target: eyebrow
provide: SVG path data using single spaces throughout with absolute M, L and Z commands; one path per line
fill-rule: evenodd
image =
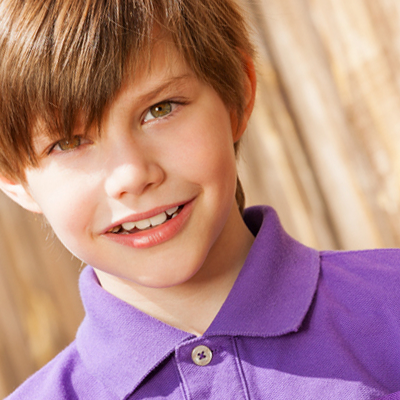
M 172 89 L 172 90 L 184 85 L 186 81 L 195 77 L 190 73 L 182 75 L 171 77 L 153 89 L 146 93 L 138 96 L 134 101 L 139 103 L 139 104 L 151 102 L 154 99 L 160 96 L 165 92 L 167 92 Z

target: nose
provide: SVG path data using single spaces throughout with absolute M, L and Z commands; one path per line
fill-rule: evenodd
M 165 174 L 163 169 L 160 164 L 156 154 L 148 148 L 141 146 L 132 140 L 125 140 L 113 145 L 108 146 L 108 149 L 104 164 L 106 173 L 105 186 L 106 193 L 111 197 L 115 199 L 120 199 L 125 196 L 130 195 L 138 196 L 151 189 L 159 186 L 165 178 Z

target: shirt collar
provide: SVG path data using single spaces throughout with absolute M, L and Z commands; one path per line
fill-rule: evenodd
M 275 212 L 270 207 L 253 207 L 245 211 L 244 217 L 247 225 L 256 237 L 245 263 L 229 295 L 215 319 L 203 336 L 224 335 L 247 336 L 277 336 L 298 330 L 311 304 L 316 288 L 319 272 L 319 259 L 318 252 L 300 244 L 288 236 L 282 228 Z M 98 378 L 120 398 L 124 398 L 133 391 L 150 372 L 173 352 L 177 345 L 195 336 L 165 324 L 147 315 L 108 293 L 101 288 L 92 267 L 86 267 L 80 277 L 80 288 L 86 316 L 77 333 L 77 345 L 80 356 L 89 372 Z
M 81 295 L 86 314 L 84 319 L 78 330 L 76 340 L 78 352 L 89 373 L 97 378 L 121 399 L 126 398 L 152 370 L 171 354 L 179 343 L 194 336 L 165 324 L 115 297 L 102 289 L 92 268 L 88 266 L 82 271 L 80 279 L 80 287 Z
M 217 316 L 205 334 L 208 335 L 259 336 L 264 337 L 277 336 L 298 330 L 309 309 L 316 290 L 320 266 L 318 251 L 307 247 L 297 242 L 286 233 L 281 226 L 276 212 L 271 207 L 253 207 L 245 210 L 244 218 L 247 225 L 251 231 L 256 237 L 242 269 L 231 291 Z

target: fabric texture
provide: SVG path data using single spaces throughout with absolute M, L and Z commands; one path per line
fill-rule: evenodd
M 319 252 L 298 243 L 284 232 L 274 211 L 268 207 L 253 207 L 245 211 L 245 222 L 256 238 L 245 263 L 229 295 L 215 319 L 201 338 L 167 325 L 141 312 L 102 289 L 92 268 L 88 265 L 81 274 L 80 287 L 86 315 L 77 333 L 76 340 L 53 360 L 29 379 L 10 396 L 7 400 L 90 399 L 103 400 L 126 399 L 202 399 L 278 399 L 341 399 L 400 399 L 400 373 L 400 250 L 394 249 L 343 252 Z M 206 345 L 212 351 L 212 360 L 207 366 L 198 366 L 192 359 L 192 350 L 199 345 Z

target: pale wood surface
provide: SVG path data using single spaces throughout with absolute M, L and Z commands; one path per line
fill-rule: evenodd
M 400 74 L 399 70 L 400 52 L 400 4 L 394 0 L 377 1 L 371 0 L 266 0 L 261 2 L 247 1 L 248 12 L 255 23 L 255 35 L 260 45 L 258 102 L 243 151 L 242 174 L 248 196 L 248 204 L 268 203 L 276 208 L 289 232 L 304 243 L 320 248 L 337 248 L 346 249 L 399 246 L 400 240 L 399 209 L 400 191 L 400 98 L 399 94 Z
M 259 80 L 257 105 L 242 147 L 239 169 L 247 195 L 248 204 L 270 204 L 276 208 L 286 229 L 297 239 L 313 247 L 333 249 L 349 249 L 399 246 L 400 242 L 400 22 L 400 3 L 396 0 L 243 0 L 254 25 L 254 37 L 258 45 L 259 55 L 258 64 Z M 78 296 L 77 280 L 81 263 L 71 257 L 33 215 L 24 211 L 0 195 L 0 394 L 2 398 L 71 341 L 83 314 Z
M 83 316 L 83 312 L 78 293 L 77 279 L 81 263 L 73 258 L 61 245 L 48 228 L 42 228 L 43 222 L 41 218 L 27 212 L 12 202 L 2 194 L 0 198 L 0 252 L 1 256 L 0 279 L 0 398 L 2 398 L 31 374 L 47 362 L 73 339 L 77 327 Z

